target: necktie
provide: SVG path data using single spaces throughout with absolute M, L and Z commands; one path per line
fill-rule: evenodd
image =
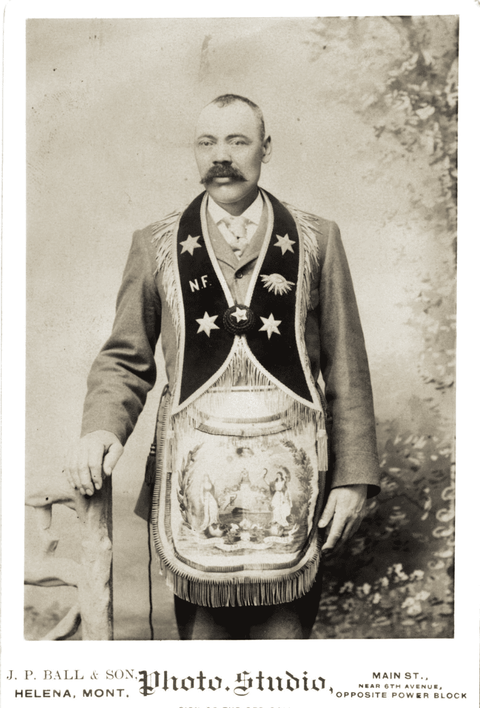
M 226 237 L 234 252 L 238 259 L 240 259 L 249 241 L 247 235 L 247 225 L 251 222 L 245 216 L 230 216 L 224 218 L 223 221 L 227 227 L 228 231 L 228 235 Z

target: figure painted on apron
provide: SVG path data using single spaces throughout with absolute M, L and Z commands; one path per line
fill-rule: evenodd
M 280 528 L 286 528 L 289 524 L 289 519 L 292 509 L 291 497 L 288 488 L 288 482 L 290 475 L 286 467 L 277 472 L 275 480 L 273 484 L 273 493 L 271 505 L 273 511 L 272 520 L 272 524 Z

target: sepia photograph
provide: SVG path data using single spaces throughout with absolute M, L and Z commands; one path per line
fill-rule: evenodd
M 458 698 L 474 706 L 457 674 L 432 676 L 435 657 L 466 636 L 458 617 L 455 575 L 457 279 L 457 194 L 460 14 L 359 14 L 293 17 L 143 17 L 28 13 L 24 20 L 25 54 L 25 454 L 21 545 L 16 546 L 25 585 L 14 590 L 24 618 L 16 639 L 33 656 L 38 640 L 56 663 L 4 666 L 4 683 L 15 698 L 37 697 L 124 698 L 135 681 L 135 700 L 163 691 L 167 704 L 194 705 L 220 704 L 249 695 L 260 707 L 264 689 L 283 708 L 342 698 Z M 236 680 L 182 662 L 206 654 L 206 667 L 226 661 L 224 639 L 233 657 L 255 657 L 254 668 L 230 669 Z M 347 679 L 328 665 L 328 653 L 340 657 L 342 649 L 365 670 Z M 111 670 L 100 644 L 89 644 L 101 664 L 98 678 L 91 672 L 85 641 L 113 641 Z M 262 674 L 258 658 L 265 655 L 279 673 Z M 414 647 L 416 666 L 407 666 L 405 646 Z M 327 659 L 312 661 L 311 647 Z M 478 631 L 478 610 L 471 617 Z
M 31 20 L 27 22 L 27 506 L 27 560 L 33 554 L 32 570 L 27 566 L 25 637 L 40 640 L 61 619 L 60 632 L 73 630 L 83 616 L 82 596 L 93 615 L 78 631 L 100 632 L 100 602 L 116 639 L 148 639 L 152 596 L 155 638 L 244 638 L 249 622 L 268 638 L 383 638 L 453 636 L 454 479 L 453 456 L 458 18 L 454 16 L 408 17 L 391 16 L 305 19 L 141 20 Z M 93 543 L 95 575 L 87 580 L 75 543 Z M 38 560 L 57 531 L 59 547 L 42 570 Z M 113 538 L 113 621 L 105 579 L 109 571 Z M 51 591 L 52 575 L 78 591 Z M 146 486 L 134 515 L 156 427 Z M 113 492 L 101 482 L 110 473 Z M 148 407 L 136 423 L 154 384 Z M 307 595 L 306 609 L 294 605 Z M 158 415 L 158 398 L 167 384 Z

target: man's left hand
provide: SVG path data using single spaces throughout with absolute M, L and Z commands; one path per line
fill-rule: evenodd
M 365 515 L 366 511 L 367 485 L 363 484 L 354 485 L 335 488 L 329 494 L 326 506 L 318 523 L 319 528 L 324 528 L 331 524 L 326 541 L 322 548 L 322 552 L 331 551 L 341 545 L 356 532 Z

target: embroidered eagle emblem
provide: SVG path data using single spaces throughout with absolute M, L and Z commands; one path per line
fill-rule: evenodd
M 288 293 L 291 289 L 295 282 L 287 281 L 285 277 L 277 273 L 273 273 L 269 275 L 261 275 L 260 277 L 263 283 L 263 286 L 270 292 L 274 291 L 274 295 L 282 295 Z

